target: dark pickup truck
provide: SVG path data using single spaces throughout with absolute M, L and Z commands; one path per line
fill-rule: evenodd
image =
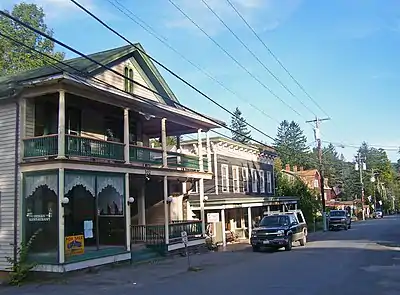
M 293 242 L 299 241 L 301 246 L 305 246 L 307 239 L 307 227 L 303 213 L 299 210 L 264 216 L 256 228 L 252 229 L 252 234 L 250 240 L 254 252 L 256 252 L 263 248 L 273 248 L 278 249 L 284 247 L 286 251 L 291 251 Z
M 329 230 L 340 229 L 342 229 L 347 230 L 351 228 L 351 217 L 349 213 L 345 210 L 331 210 L 328 216 L 328 222 Z

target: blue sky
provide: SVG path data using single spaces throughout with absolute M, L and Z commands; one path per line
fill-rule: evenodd
M 352 0 L 323 1 L 312 0 L 231 0 L 268 46 L 332 119 L 323 123 L 321 131 L 323 140 L 350 146 L 358 145 L 363 141 L 388 149 L 388 154 L 393 161 L 398 159 L 396 147 L 400 146 L 400 131 L 397 123 L 400 101 L 396 98 L 400 89 L 399 55 L 400 41 L 400 3 L 395 0 Z M 244 66 L 301 115 L 297 114 L 276 98 L 238 66 L 166 0 L 117 0 L 148 23 L 176 49 L 243 98 L 278 120 L 294 120 L 300 124 L 311 142 L 313 138 L 312 127 L 304 122 L 314 118 L 314 113 L 323 118 L 324 113 L 300 90 L 227 4 L 226 0 L 206 0 L 209 4 L 269 68 L 297 97 L 290 95 L 242 46 L 207 9 L 200 0 L 173 0 L 193 19 Z M 133 42 L 140 42 L 147 52 L 223 105 L 232 110 L 237 106 L 241 109 L 247 121 L 272 136 L 276 135 L 277 122 L 267 117 L 236 96 L 225 90 L 196 69 L 112 6 L 113 0 L 81 0 L 80 2 Z M 43 6 L 47 15 L 47 23 L 54 29 L 55 37 L 85 53 L 90 53 L 124 45 L 124 41 L 110 32 L 66 0 L 33 0 Z M 181 103 L 229 123 L 231 116 L 168 74 L 162 73 Z M 350 160 L 355 152 L 355 148 L 337 148 Z M 269 143 L 269 139 L 253 130 L 253 138 Z M 10 8 L 16 0 L 3 0 L 0 7 Z M 301 105 L 300 99 L 311 111 Z M 74 56 L 67 52 L 67 57 Z

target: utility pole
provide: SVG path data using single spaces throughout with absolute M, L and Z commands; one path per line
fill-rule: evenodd
M 326 208 L 325 200 L 324 183 L 324 174 L 322 160 L 322 148 L 320 132 L 320 122 L 330 120 L 330 118 L 319 118 L 317 117 L 313 120 L 306 121 L 306 123 L 315 123 L 314 134 L 317 144 L 319 163 L 320 184 L 320 188 L 322 207 L 323 229 L 325 231 L 327 231 L 326 212 L 325 214 Z
M 358 152 L 358 154 L 356 157 L 356 159 L 355 170 L 360 172 L 360 176 L 361 192 L 362 213 L 362 219 L 365 220 L 364 203 L 364 191 L 363 176 L 362 172 L 363 170 L 365 171 L 366 169 L 366 165 L 364 157 L 361 156 L 360 152 Z

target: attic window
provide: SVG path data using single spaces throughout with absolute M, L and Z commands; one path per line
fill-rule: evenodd
M 134 73 L 133 69 L 129 68 L 130 67 L 125 67 L 124 70 L 124 77 L 125 75 L 124 84 L 124 88 L 125 92 L 133 93 L 133 88 L 134 82 L 133 84 Z

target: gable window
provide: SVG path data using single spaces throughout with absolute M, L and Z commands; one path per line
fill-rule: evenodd
M 237 166 L 232 166 L 232 171 L 233 187 L 233 191 L 234 193 L 238 193 L 240 192 L 239 175 L 239 167 Z
M 252 186 L 252 191 L 253 193 L 257 193 L 258 192 L 257 187 L 258 183 L 257 170 L 253 169 L 251 169 Z
M 229 192 L 229 174 L 228 165 L 224 164 L 222 164 L 221 167 L 221 174 L 222 188 L 222 192 Z
M 271 171 L 266 171 L 267 181 L 267 193 L 270 193 L 268 194 L 272 193 L 272 175 Z
M 243 167 L 242 170 L 243 187 L 243 192 L 247 193 L 248 191 L 249 193 L 249 171 L 247 167 Z
M 265 193 L 265 179 L 264 172 L 265 171 L 261 170 L 259 172 L 260 183 L 259 181 L 260 185 L 260 193 Z
M 133 69 L 129 69 L 129 92 L 132 93 L 133 93 L 134 84 L 133 81 Z
M 126 66 L 124 69 L 124 77 L 125 75 L 124 82 L 124 88 L 125 92 L 133 93 L 134 84 L 132 80 L 134 75 L 133 69 Z
M 130 68 L 126 67 L 124 69 L 124 77 L 125 75 L 124 82 L 124 88 L 125 92 L 129 92 L 129 79 L 128 81 L 129 73 L 129 69 Z

